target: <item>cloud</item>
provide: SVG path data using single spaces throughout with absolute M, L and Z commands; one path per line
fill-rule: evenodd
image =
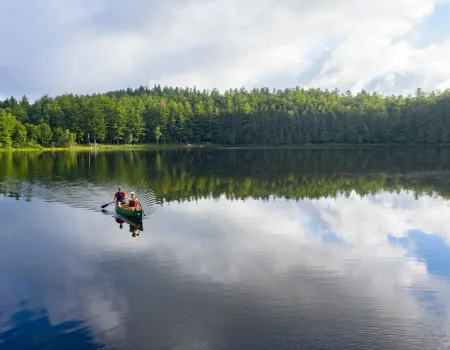
M 238 323 L 267 325 L 267 320 L 257 315 L 268 314 L 287 331 L 300 328 L 307 334 L 317 334 L 317 328 L 327 332 L 329 325 L 339 325 L 338 336 L 352 330 L 357 338 L 369 329 L 397 336 L 404 344 L 424 339 L 427 329 L 416 325 L 417 320 L 444 318 L 443 333 L 448 329 L 448 283 L 444 278 L 428 274 L 425 261 L 414 258 L 408 247 L 392 244 L 387 237 L 406 237 L 408 230 L 413 229 L 450 238 L 450 227 L 446 219 L 449 204 L 441 199 L 423 196 L 416 200 L 411 192 L 402 191 L 398 194 L 385 192 L 362 198 L 353 193 L 347 198 L 294 201 L 279 199 L 269 202 L 257 201 L 199 200 L 195 202 L 173 203 L 162 207 L 144 223 L 145 229 L 137 239 L 118 229 L 112 218 L 94 212 L 34 200 L 30 203 L 17 202 L 4 198 L 4 214 L 9 217 L 19 207 L 28 220 L 19 224 L 11 221 L 5 221 L 0 258 L 2 265 L 11 267 L 0 272 L 0 282 L 13 287 L 0 290 L 1 301 L 12 309 L 20 299 L 32 299 L 37 307 L 46 307 L 53 323 L 60 323 L 71 317 L 87 321 L 96 332 L 112 342 L 117 336 L 124 341 L 145 343 L 149 333 L 135 330 L 129 320 L 147 321 L 154 343 L 168 334 L 174 337 L 173 341 L 194 341 L 182 337 L 189 335 L 211 344 L 219 340 L 211 319 L 224 320 L 220 327 L 232 327 Z M 415 297 L 416 290 L 434 292 L 432 301 Z M 339 237 L 338 243 L 326 242 L 328 233 Z M 239 307 L 251 312 L 252 320 L 247 320 Z M 52 212 L 52 220 L 40 220 L 47 212 Z M 182 325 L 179 314 L 187 317 Z M 371 332 L 371 340 L 380 338 Z M 430 314 L 436 309 L 439 315 Z
M 154 1 L 132 0 L 127 2 L 102 0 L 86 1 L 53 0 L 38 4 L 31 0 L 2 0 L 2 12 L 8 14 L 0 23 L 0 31 L 10 33 L 0 38 L 3 53 L 0 57 L 0 94 L 5 96 L 26 94 L 35 97 L 48 93 L 52 95 L 68 92 L 90 93 L 141 85 L 166 84 L 174 86 L 225 89 L 244 86 L 248 88 L 263 86 L 282 88 L 296 85 L 357 90 L 372 88 L 388 93 L 410 93 L 418 87 L 428 90 L 448 87 L 450 80 L 450 69 L 445 59 L 450 55 L 450 38 L 439 36 L 439 43 L 426 38 L 427 45 L 419 45 L 415 38 L 420 37 L 423 26 L 424 35 L 431 34 L 429 21 L 438 5 L 440 12 L 450 4 L 442 0 L 355 1 L 345 0 L 338 3 L 330 0 L 310 1 L 287 0 L 281 3 L 273 0 Z M 324 49 L 328 53 L 318 68 L 316 59 Z
M 281 303 L 296 297 L 304 301 L 307 297 L 312 304 L 317 301 L 317 295 L 323 291 L 316 283 L 323 279 L 331 279 L 326 283 L 337 284 L 333 287 L 350 298 L 368 298 L 371 304 L 384 305 L 370 312 L 387 319 L 399 314 L 406 320 L 420 319 L 426 316 L 436 320 L 442 317 L 446 328 L 449 323 L 448 276 L 431 275 L 428 271 L 428 261 L 419 259 L 414 255 L 414 247 L 393 244 L 390 237 L 405 238 L 413 230 L 442 237 L 450 247 L 450 228 L 446 215 L 449 204 L 441 198 L 423 196 L 416 200 L 411 192 L 403 191 L 398 194 L 385 192 L 372 196 L 361 197 L 353 193 L 347 198 L 343 196 L 336 199 L 305 200 L 298 202 L 278 199 L 274 202 L 261 202 L 256 200 L 236 201 L 222 201 L 200 200 L 196 203 L 175 204 L 163 208 L 158 217 L 168 217 L 178 224 L 172 230 L 162 229 L 157 219 L 151 229 L 165 234 L 152 235 L 151 245 L 162 262 L 177 261 L 181 274 L 208 284 L 212 282 L 235 286 L 251 284 L 254 298 L 273 298 L 275 294 Z M 292 280 L 302 279 L 296 286 L 282 284 L 284 276 Z M 427 316 L 422 313 L 434 303 L 440 316 L 427 312 Z M 427 291 L 434 291 L 433 300 L 416 296 Z M 326 242 L 329 234 L 335 235 L 339 239 L 337 243 Z M 311 280 L 302 280 L 305 276 L 311 276 Z M 299 286 L 308 284 L 309 290 Z

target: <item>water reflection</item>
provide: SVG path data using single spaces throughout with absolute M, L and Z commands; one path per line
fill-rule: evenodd
M 97 349 L 98 345 L 94 342 L 92 331 L 82 321 L 67 321 L 57 325 L 53 325 L 50 320 L 46 309 L 36 310 L 22 308 L 28 301 L 24 301 L 18 307 L 20 311 L 15 312 L 10 318 L 6 325 L 7 331 L 3 331 L 0 335 L 0 347 L 3 349 L 10 349 L 12 350 L 38 348 L 67 349 Z
M 26 193 L 19 191 L 19 199 L 0 196 L 0 212 L 4 215 L 0 245 L 0 266 L 9 266 L 0 270 L 0 287 L 0 325 L 7 324 L 23 298 L 45 309 L 52 325 L 79 320 L 81 329 L 89 329 L 97 347 L 128 348 L 196 348 L 415 349 L 442 349 L 449 345 L 450 295 L 448 268 L 450 225 L 447 214 L 450 209 L 445 192 L 446 176 L 423 168 L 420 174 L 403 173 L 395 187 L 372 185 L 373 175 L 345 175 L 356 189 L 342 192 L 330 190 L 327 195 L 319 195 L 345 179 L 324 171 L 322 181 L 330 187 L 306 186 L 318 180 L 301 173 L 290 180 L 284 172 L 280 172 L 280 184 L 303 183 L 304 198 L 265 200 L 236 195 L 233 187 L 221 193 L 210 186 L 201 187 L 201 176 L 212 184 L 232 183 L 231 176 L 201 169 L 194 182 L 182 177 L 177 170 L 195 160 L 189 158 L 177 163 L 175 154 L 173 170 L 159 174 L 193 187 L 169 185 L 165 191 L 155 182 L 152 187 L 162 200 L 145 223 L 152 233 L 133 237 L 126 222 L 111 211 L 101 213 L 34 198 L 27 202 Z M 252 177 L 247 193 L 255 190 L 252 186 L 271 176 L 260 169 Z M 91 173 L 89 183 L 100 192 L 104 189 Z M 236 179 L 242 178 L 243 169 L 231 169 Z M 427 195 L 421 183 L 435 189 Z M 168 202 L 168 198 L 177 196 L 175 189 L 182 187 L 176 200 Z M 53 180 L 46 179 L 48 188 L 64 188 L 52 185 Z M 362 195 L 362 189 L 371 187 L 375 190 Z M 0 338 L 12 329 L 0 329 Z M 379 173 L 390 173 L 386 168 L 380 168 Z M 264 189 L 271 195 L 273 186 Z M 387 175 L 375 175 L 377 181 Z M 31 174 L 26 181 L 34 181 Z M 298 188 L 289 191 L 300 193 Z
M 132 218 L 118 214 L 118 213 L 104 209 L 103 208 L 102 213 L 106 215 L 111 216 L 121 231 L 126 225 L 129 229 L 129 231 L 133 237 L 139 236 L 140 232 L 145 230 L 144 229 L 143 220 L 148 219 L 150 217 L 148 215 L 142 220 L 137 218 Z M 150 214 L 150 215 L 154 213 L 152 212 L 148 213 Z
M 291 199 L 334 197 L 355 191 L 362 196 L 382 191 L 414 190 L 417 195 L 438 193 L 446 198 L 450 196 L 450 149 L 439 147 L 416 148 L 400 147 L 387 148 L 383 147 L 364 149 L 324 149 L 312 150 L 296 149 L 220 150 L 198 149 L 190 152 L 182 151 L 85 152 L 0 153 L 0 191 L 38 197 L 94 209 L 105 203 L 96 200 L 111 197 L 119 185 L 134 191 L 147 208 L 173 201 L 188 201 L 211 196 L 217 198 L 224 194 L 228 198 L 256 198 L 269 201 L 273 196 Z
M 129 231 L 130 232 L 132 237 L 140 236 L 139 235 L 142 230 L 143 232 L 143 227 L 142 222 L 137 222 L 135 223 L 128 223 Z M 116 223 L 118 224 L 120 229 L 123 229 L 124 225 L 125 222 L 126 224 L 126 221 L 117 216 L 114 217 Z

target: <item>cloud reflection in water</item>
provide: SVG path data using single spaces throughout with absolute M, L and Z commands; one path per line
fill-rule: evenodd
M 411 192 L 383 193 L 361 198 L 354 193 L 347 198 L 294 201 L 279 199 L 267 202 L 257 201 L 200 200 L 196 202 L 173 203 L 159 208 L 144 224 L 144 231 L 137 241 L 119 230 L 108 216 L 54 203 L 0 201 L 5 214 L 12 216 L 19 206 L 29 221 L 6 221 L 6 230 L 0 237 L 0 266 L 10 266 L 0 273 L 0 284 L 13 286 L 0 292 L 4 307 L 0 320 L 4 325 L 20 299 L 27 298 L 38 307 L 46 307 L 51 321 L 59 323 L 72 319 L 81 320 L 90 325 L 97 343 L 127 344 L 133 347 L 148 345 L 216 348 L 233 344 L 244 346 L 280 345 L 291 347 L 300 344 L 331 346 L 336 340 L 341 348 L 356 348 L 370 344 L 372 348 L 416 349 L 426 344 L 439 348 L 447 342 L 449 298 L 446 268 L 429 268 L 449 252 L 450 225 L 446 217 L 448 203 L 442 199 L 423 196 L 416 200 Z M 434 255 L 419 248 L 431 244 Z M 41 220 L 50 213 L 53 219 Z

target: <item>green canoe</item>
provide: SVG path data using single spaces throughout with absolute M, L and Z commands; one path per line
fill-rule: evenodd
M 139 219 L 142 219 L 142 215 L 143 217 L 142 211 L 133 211 L 118 207 L 117 203 L 115 206 L 115 212 L 119 214 L 127 217 Z

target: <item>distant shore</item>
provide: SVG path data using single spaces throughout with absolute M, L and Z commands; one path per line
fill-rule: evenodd
M 183 145 L 168 144 L 164 145 L 164 144 L 159 145 L 155 144 L 133 144 L 116 145 L 110 144 L 98 144 L 96 145 L 77 145 L 70 147 L 47 147 L 25 148 L 20 148 L 0 149 L 0 151 L 8 152 L 9 151 L 15 152 L 18 151 L 22 152 L 25 151 L 89 151 L 112 150 L 136 150 L 167 149 L 178 149 L 183 148 Z
M 395 143 L 387 144 L 371 144 L 365 143 L 355 144 L 327 143 L 317 144 L 273 145 L 226 145 L 218 144 L 190 144 L 186 145 L 176 144 L 128 144 L 118 145 L 108 144 L 86 145 L 77 145 L 70 147 L 52 147 L 30 148 L 20 148 L 0 149 L 0 151 L 6 152 L 43 151 L 103 151 L 126 150 L 164 150 L 200 148 L 231 149 L 336 149 L 340 148 L 351 149 L 372 148 L 395 147 L 448 147 L 450 144 L 434 144 L 428 143 L 418 144 L 420 143 L 406 144 Z

